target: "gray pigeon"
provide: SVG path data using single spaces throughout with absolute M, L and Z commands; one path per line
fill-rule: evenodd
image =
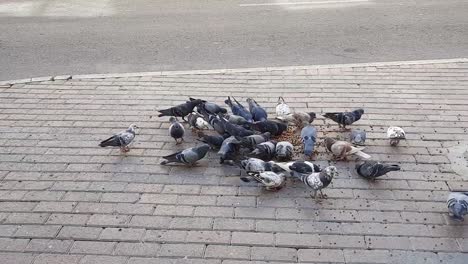
M 468 192 L 451 192 L 448 197 L 447 203 L 449 214 L 451 218 L 457 221 L 464 221 L 464 217 L 468 212 Z
M 178 122 L 176 118 L 174 117 L 170 117 L 169 122 L 170 120 L 171 124 L 169 128 L 169 133 L 171 137 L 175 139 L 176 143 L 177 144 L 183 143 L 181 142 L 185 140 L 183 138 L 185 131 L 185 130 L 182 124 Z M 180 138 L 180 142 L 179 140 Z
M 240 143 L 234 136 L 230 136 L 223 141 L 219 151 L 218 150 L 218 154 L 220 157 L 220 163 L 222 164 L 227 160 L 234 160 L 236 154 L 238 149 L 238 144 Z
M 241 141 L 241 146 L 248 148 L 252 148 L 258 144 L 268 141 L 270 139 L 271 135 L 269 132 L 265 132 L 265 133 L 257 135 L 253 135 L 241 138 L 238 139 Z
M 135 138 L 136 128 L 138 128 L 135 124 L 131 124 L 128 129 L 124 130 L 101 142 L 100 142 L 99 146 L 102 147 L 112 146 L 119 147 L 122 152 L 127 152 L 130 150 L 128 146 L 134 139 Z
M 201 101 L 201 103 L 197 105 L 197 110 L 200 114 L 202 110 L 203 110 L 209 113 L 214 114 L 222 113 L 223 114 L 227 113 L 227 109 L 222 107 L 221 107 L 215 103 L 206 101 L 200 99 Z M 190 101 L 194 101 L 199 100 L 191 97 L 189 99 Z
M 314 154 L 314 148 L 316 141 L 317 136 L 317 132 L 316 128 L 311 125 L 306 125 L 301 131 L 301 137 L 303 144 L 304 150 L 304 154 L 310 157 Z
M 366 132 L 362 130 L 356 129 L 357 130 L 352 130 L 351 133 L 350 137 L 351 143 L 358 145 L 363 145 L 365 144 L 366 136 Z
M 232 136 L 244 137 L 249 136 L 255 134 L 250 130 L 244 128 L 244 127 L 237 125 L 233 124 L 229 122 L 224 118 L 220 116 L 219 115 L 219 120 L 220 120 L 226 133 L 227 133 Z
M 400 166 L 396 164 L 385 164 L 375 161 L 366 161 L 364 162 L 356 165 L 356 169 L 358 174 L 363 177 L 368 179 L 375 180 L 375 178 L 382 176 L 391 171 L 398 171 L 400 170 Z
M 255 179 L 258 182 L 265 186 L 265 189 L 271 191 L 275 191 L 279 190 L 284 187 L 284 186 L 286 182 L 286 178 L 284 174 L 282 173 L 277 173 L 272 171 L 256 172 L 250 171 L 246 173 L 252 177 L 250 178 L 245 177 L 240 179 L 244 181 L 245 182 L 250 182 L 251 178 Z
M 259 172 L 269 171 L 273 171 L 275 166 L 275 163 L 271 161 L 267 162 L 264 161 L 260 159 L 254 158 L 250 158 L 242 160 L 240 162 L 240 167 L 246 171 Z
M 197 140 L 210 145 L 212 149 L 219 149 L 221 146 L 225 138 L 223 136 L 217 135 L 207 135 L 200 131 L 198 133 L 199 140 L 198 138 Z
M 161 165 L 165 165 L 171 163 L 180 163 L 192 166 L 198 161 L 205 157 L 210 147 L 208 144 L 204 144 L 191 148 L 186 149 L 167 156 L 162 157 L 166 160 L 161 162 Z
M 322 189 L 326 188 L 331 182 L 333 178 L 337 176 L 338 175 L 338 171 L 336 167 L 332 166 L 325 167 L 321 172 L 317 172 L 309 174 L 303 174 L 299 173 L 295 174 L 294 175 L 302 181 L 306 186 L 310 187 L 313 191 L 313 198 L 316 199 L 317 193 L 318 190 L 321 194 L 321 198 L 325 198 L 324 194 L 322 193 Z
M 255 146 L 255 149 L 248 155 L 264 160 L 270 160 L 274 158 L 275 157 L 276 143 L 275 141 L 269 141 L 267 142 L 261 143 Z
M 276 144 L 276 148 L 275 150 L 276 154 L 276 158 L 280 161 L 288 161 L 292 159 L 293 153 L 293 146 L 290 142 L 286 141 L 281 141 Z
M 249 109 L 252 115 L 253 120 L 256 121 L 263 121 L 267 120 L 268 115 L 265 109 L 260 106 L 255 100 L 251 98 L 247 98 L 247 100 L 246 100 L 249 106 Z
M 240 125 L 244 125 L 248 123 L 246 119 L 244 117 L 232 114 L 229 114 L 225 115 L 225 117 L 228 121 L 229 122 L 233 124 Z

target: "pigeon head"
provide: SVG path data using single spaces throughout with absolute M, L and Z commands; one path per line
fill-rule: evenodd
M 329 166 L 325 168 L 320 172 L 321 179 L 323 176 L 326 180 L 330 181 L 339 174 L 337 168 L 334 166 Z
M 325 137 L 324 143 L 327 149 L 330 150 L 331 150 L 331 146 L 335 143 L 336 143 L 336 140 L 332 138 L 328 137 L 326 139 Z
M 310 118 L 311 122 L 312 121 L 316 118 L 316 113 L 312 112 L 309 112 L 308 114 Z
M 169 119 L 170 124 L 171 123 L 173 123 L 177 122 L 177 118 L 173 116 L 172 115 Z
M 280 96 L 278 99 L 278 104 L 284 104 L 285 102 L 284 98 Z
M 127 130 L 128 131 L 134 133 L 135 133 L 135 132 L 138 127 L 136 124 L 131 124 Z
M 353 111 L 353 114 L 359 117 L 361 117 L 364 113 L 364 109 L 357 109 Z
M 393 146 L 397 146 L 399 144 L 400 140 L 401 139 L 395 138 L 391 139 L 390 140 L 390 145 Z
M 457 201 L 450 204 L 449 205 L 449 211 L 452 218 L 453 219 L 457 221 L 464 221 L 464 215 L 468 214 L 467 213 L 468 208 L 463 204 Z
M 209 127 L 209 123 L 204 120 L 203 118 L 199 117 L 196 120 L 196 127 L 200 129 L 204 129 L 208 130 L 210 126 Z
M 227 113 L 227 109 L 225 108 L 220 108 L 219 112 L 220 110 L 220 113 L 225 114 Z

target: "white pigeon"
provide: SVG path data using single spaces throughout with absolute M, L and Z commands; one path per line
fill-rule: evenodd
M 405 139 L 406 139 L 406 135 L 404 130 L 400 127 L 389 127 L 387 131 L 387 138 L 391 139 L 390 140 L 390 144 L 391 146 L 395 146 L 399 144 L 400 140 Z
M 277 106 L 276 107 L 276 113 L 277 117 L 282 117 L 291 114 L 290 109 L 290 107 L 286 104 L 284 99 L 283 97 L 279 97 Z

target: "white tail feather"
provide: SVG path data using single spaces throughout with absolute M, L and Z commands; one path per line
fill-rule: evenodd
M 370 159 L 371 157 L 371 156 L 361 151 L 356 151 L 358 152 L 353 153 L 363 159 Z

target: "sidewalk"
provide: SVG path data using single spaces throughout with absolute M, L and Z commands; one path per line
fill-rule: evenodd
M 222 264 L 309 263 L 321 262 L 346 263 L 434 263 L 466 264 L 468 257 L 468 220 L 461 224 L 448 220 L 445 200 L 449 191 L 468 190 L 468 169 L 462 165 L 452 166 L 449 149 L 468 150 L 468 59 L 455 60 L 207 71 L 145 73 L 121 75 L 98 75 L 60 76 L 1 83 L 0 89 L 0 263 L 5 264 L 57 263 L 104 264 Z M 273 113 L 278 96 L 282 96 L 296 110 L 323 112 L 363 107 L 367 114 L 353 126 L 368 131 L 367 152 L 377 160 L 401 163 L 403 171 L 390 173 L 373 183 L 362 179 L 354 173 L 354 162 L 336 162 L 340 174 L 324 192 L 329 198 L 319 204 L 310 199 L 309 192 L 300 182 L 290 181 L 280 192 L 267 192 L 253 183 L 244 183 L 239 180 L 240 170 L 220 165 L 214 152 L 196 168 L 158 165 L 162 156 L 196 143 L 190 134 L 183 145 L 176 146 L 167 134 L 168 118 L 158 118 L 156 110 L 183 102 L 190 96 L 221 102 L 229 95 L 244 99 L 251 96 Z M 141 128 L 133 148 L 125 157 L 117 149 L 98 148 L 99 141 L 131 124 L 135 123 Z M 408 139 L 395 148 L 389 147 L 385 129 L 392 125 L 404 127 Z M 314 123 L 321 132 L 336 132 L 337 126 L 319 118 Z M 326 165 L 329 155 L 320 155 L 318 164 Z

